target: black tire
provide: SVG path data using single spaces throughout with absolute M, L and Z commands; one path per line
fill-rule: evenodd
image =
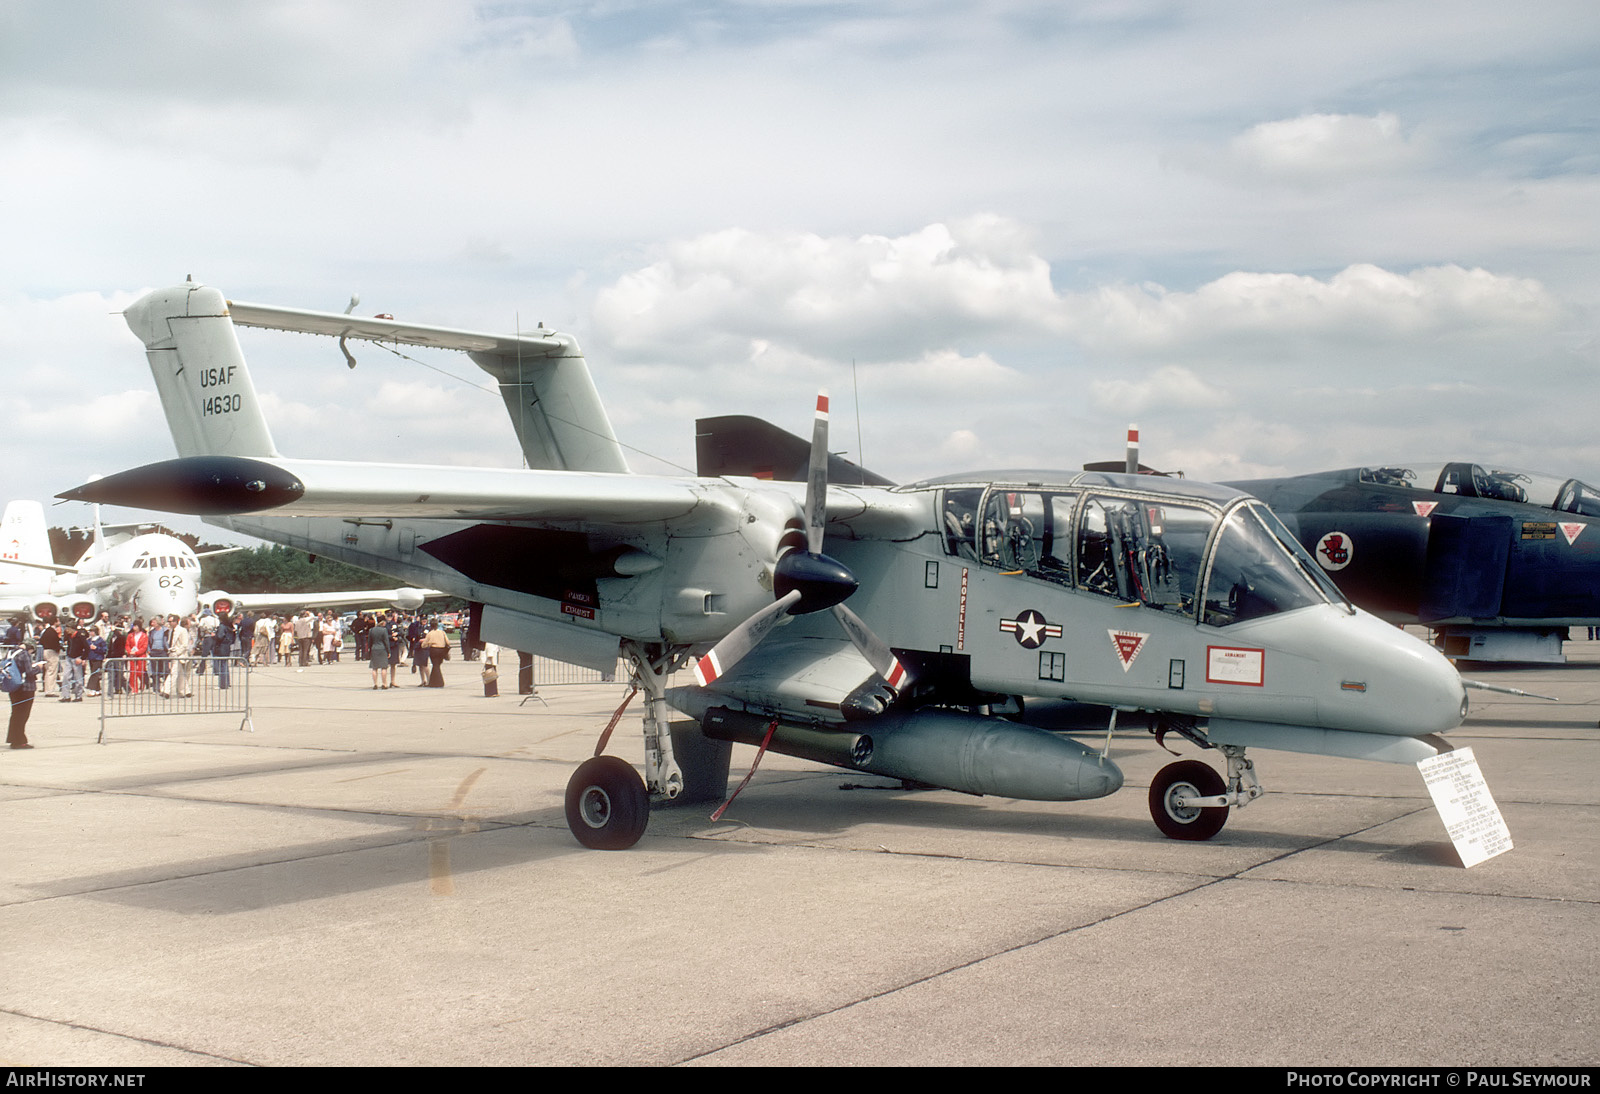
M 1200 761 L 1187 760 L 1171 764 L 1163 768 L 1152 783 L 1149 794 L 1149 806 L 1152 817 L 1163 834 L 1173 839 L 1197 841 L 1211 839 L 1224 827 L 1229 815 L 1228 806 L 1180 808 L 1173 802 L 1178 795 L 1208 797 L 1222 794 L 1226 789 L 1225 781 L 1212 767 Z
M 579 842 L 592 849 L 617 850 L 630 848 L 642 837 L 649 820 L 649 797 L 643 782 L 633 767 L 617 757 L 601 756 L 586 760 L 576 771 L 567 785 L 565 800 L 566 818 L 570 829 Z

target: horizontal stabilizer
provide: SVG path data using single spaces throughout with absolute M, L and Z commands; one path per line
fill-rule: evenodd
M 515 356 L 520 353 L 529 357 L 539 357 L 563 351 L 571 346 L 571 340 L 547 330 L 528 335 L 502 335 L 402 322 L 391 319 L 322 312 L 232 301 L 228 301 L 228 310 L 236 325 L 242 326 L 418 346 L 449 350 Z
M 541 327 L 534 334 L 496 334 L 365 317 L 230 301 L 227 307 L 236 325 L 330 336 L 341 340 L 354 339 L 464 352 L 496 380 L 529 468 L 625 473 L 629 470 L 576 340 Z M 345 350 L 346 360 L 355 368 L 355 359 Z

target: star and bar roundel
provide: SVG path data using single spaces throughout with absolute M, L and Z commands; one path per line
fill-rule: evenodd
M 1061 638 L 1063 631 L 1061 624 L 1049 624 L 1041 613 L 1032 609 L 1025 609 L 1014 618 L 1009 619 L 1003 618 L 999 621 L 999 631 L 1014 634 L 1019 645 L 1028 649 L 1038 648 L 1046 638 Z
M 1063 630 L 1062 625 L 1049 623 L 1041 613 L 1033 609 L 1024 609 L 1014 618 L 1002 618 L 999 622 L 999 631 L 1013 635 L 1022 648 L 1034 649 L 1042 645 L 1046 638 L 1062 638 Z M 1121 667 L 1126 673 L 1150 636 L 1148 633 L 1119 630 L 1108 630 L 1108 635 Z

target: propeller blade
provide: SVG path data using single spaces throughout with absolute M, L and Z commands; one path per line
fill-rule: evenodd
M 829 404 L 828 397 L 825 391 L 818 394 L 808 473 L 805 506 L 806 530 L 809 550 L 813 555 L 821 553 L 826 515 L 828 452 Z
M 724 674 L 748 654 L 783 617 L 791 606 L 799 601 L 801 594 L 798 590 L 792 590 L 786 595 L 754 614 L 722 639 L 706 654 L 697 660 L 693 671 L 699 686 L 707 686 Z
M 835 617 L 860 653 L 866 658 L 876 672 L 893 688 L 898 689 L 909 680 L 909 675 L 902 664 L 885 643 L 853 612 L 841 603 L 831 609 Z

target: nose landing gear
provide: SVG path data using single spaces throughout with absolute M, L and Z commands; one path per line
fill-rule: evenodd
M 1185 760 L 1165 766 L 1152 782 L 1148 800 L 1151 815 L 1159 829 L 1169 838 L 1194 841 L 1209 840 L 1222 830 L 1228 818 L 1230 806 L 1242 807 L 1264 793 L 1255 776 L 1252 762 L 1245 758 L 1243 747 L 1216 744 L 1228 760 L 1229 776 L 1226 781 L 1209 765 L 1197 760 Z

